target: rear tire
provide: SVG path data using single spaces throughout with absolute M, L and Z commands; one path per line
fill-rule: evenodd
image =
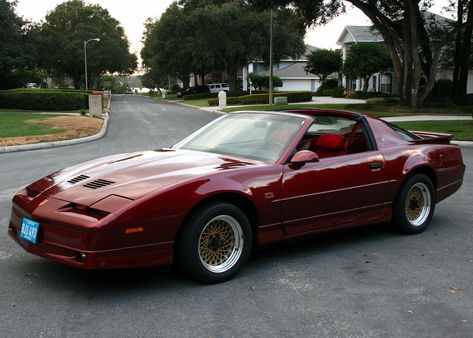
M 393 209 L 393 224 L 402 232 L 408 234 L 415 234 L 423 232 L 429 224 L 434 213 L 435 207 L 435 189 L 429 177 L 423 174 L 415 174 L 408 178 L 398 193 L 394 202 Z
M 212 284 L 226 281 L 230 279 L 236 274 L 246 261 L 250 253 L 252 244 L 252 235 L 250 223 L 245 213 L 235 206 L 228 203 L 212 203 L 196 210 L 188 218 L 183 227 L 177 242 L 175 254 L 178 266 L 185 273 L 204 283 Z

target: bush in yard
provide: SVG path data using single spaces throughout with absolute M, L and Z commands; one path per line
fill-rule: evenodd
M 324 85 L 325 88 L 328 89 L 333 89 L 337 87 L 338 87 L 338 83 L 339 83 L 338 79 L 330 78 L 331 79 L 327 79 Z
M 195 93 L 197 94 L 192 94 L 184 95 L 183 98 L 185 100 L 204 99 L 205 98 L 216 98 L 218 97 L 218 93 Z
M 88 107 L 88 92 L 66 92 L 46 90 L 40 90 L 18 91 L 0 91 L 0 108 L 20 109 L 29 110 L 40 110 L 61 111 L 87 109 Z
M 337 87 L 333 89 L 332 97 L 333 96 L 335 98 L 339 98 L 344 97 L 344 91 L 345 91 L 344 87 Z
M 238 97 L 227 97 L 227 104 L 240 104 L 244 105 L 249 104 L 265 104 L 269 102 L 269 94 L 256 94 L 254 95 L 246 95 Z M 309 91 L 305 91 L 303 92 L 280 92 L 274 93 L 273 97 L 280 97 L 282 96 L 287 97 L 289 103 L 312 101 L 312 93 Z M 207 102 L 210 106 L 214 106 L 218 105 L 218 99 L 211 99 Z
M 443 78 L 445 79 L 438 79 L 436 82 L 432 91 L 432 96 L 438 99 L 440 99 L 444 100 L 449 98 L 452 92 L 453 87 L 453 83 L 452 80 Z
M 319 91 L 316 92 L 317 96 L 332 96 L 333 94 L 333 89 L 326 89 Z

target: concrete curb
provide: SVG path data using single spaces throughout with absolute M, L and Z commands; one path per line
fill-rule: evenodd
M 109 114 L 104 114 L 106 115 L 102 115 L 103 122 L 101 130 L 97 134 L 85 137 L 68 140 L 48 142 L 39 143 L 22 145 L 14 146 L 0 147 L 0 153 L 4 153 L 17 152 L 40 149 L 45 149 L 64 146 L 79 144 L 94 141 L 103 138 L 106 134 L 108 126 Z
M 469 147 L 473 148 L 473 142 L 471 141 L 456 141 L 455 140 L 451 141 L 452 144 L 456 144 L 463 147 Z

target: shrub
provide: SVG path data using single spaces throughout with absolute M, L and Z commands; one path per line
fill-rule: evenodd
M 331 95 L 335 98 L 340 98 L 344 96 L 344 91 L 345 91 L 344 87 L 337 87 L 333 89 L 333 94 Z
M 338 87 L 338 83 L 339 83 L 338 79 L 327 79 L 324 86 L 327 89 L 333 89 Z
M 9 92 L 13 92 L 34 93 L 52 93 L 56 92 L 63 93 L 84 93 L 91 94 L 93 90 L 78 90 L 70 88 L 42 88 L 38 89 L 24 88 L 18 88 L 16 89 L 11 89 L 7 91 Z
M 227 104 L 240 104 L 244 105 L 249 104 L 264 104 L 268 103 L 269 99 L 269 94 L 257 94 L 253 95 L 246 95 L 238 97 L 227 97 Z M 280 92 L 274 93 L 273 97 L 277 97 L 284 96 L 288 98 L 288 103 L 301 102 L 312 101 L 312 94 L 309 90 L 304 92 Z M 207 103 L 212 106 L 218 105 L 218 99 L 210 99 Z
M 469 106 L 473 106 L 473 94 L 469 94 L 462 96 L 462 97 L 455 100 L 455 104 L 456 103 L 460 105 Z M 473 112 L 472 115 L 473 117 Z
M 200 99 L 207 98 L 214 98 L 218 97 L 218 93 L 199 93 L 195 94 L 190 94 L 183 96 L 183 99 L 186 100 Z
M 68 92 L 44 90 L 37 90 L 21 91 L 15 90 L 13 91 L 0 91 L 0 108 L 22 109 L 29 110 L 48 110 L 55 111 L 88 109 L 88 92 Z
M 318 90 L 316 93 L 318 96 L 332 96 L 333 94 L 333 89 L 324 89 L 319 92 Z
M 441 100 L 447 99 L 449 98 L 452 92 L 453 86 L 452 80 L 443 78 L 445 79 L 438 79 L 436 82 L 432 91 L 432 96 L 438 99 L 443 99 Z
M 396 97 L 396 95 L 395 94 L 376 92 L 366 92 L 366 93 L 362 91 L 356 91 L 353 93 L 354 92 L 350 92 L 350 98 L 363 99 L 374 98 L 379 97 L 383 98 L 384 97 Z

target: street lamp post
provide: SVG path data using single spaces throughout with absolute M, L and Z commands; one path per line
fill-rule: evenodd
M 87 58 L 87 44 L 92 41 L 100 41 L 100 38 L 95 38 L 84 41 L 84 57 L 85 75 L 85 89 L 88 90 L 88 83 Z

